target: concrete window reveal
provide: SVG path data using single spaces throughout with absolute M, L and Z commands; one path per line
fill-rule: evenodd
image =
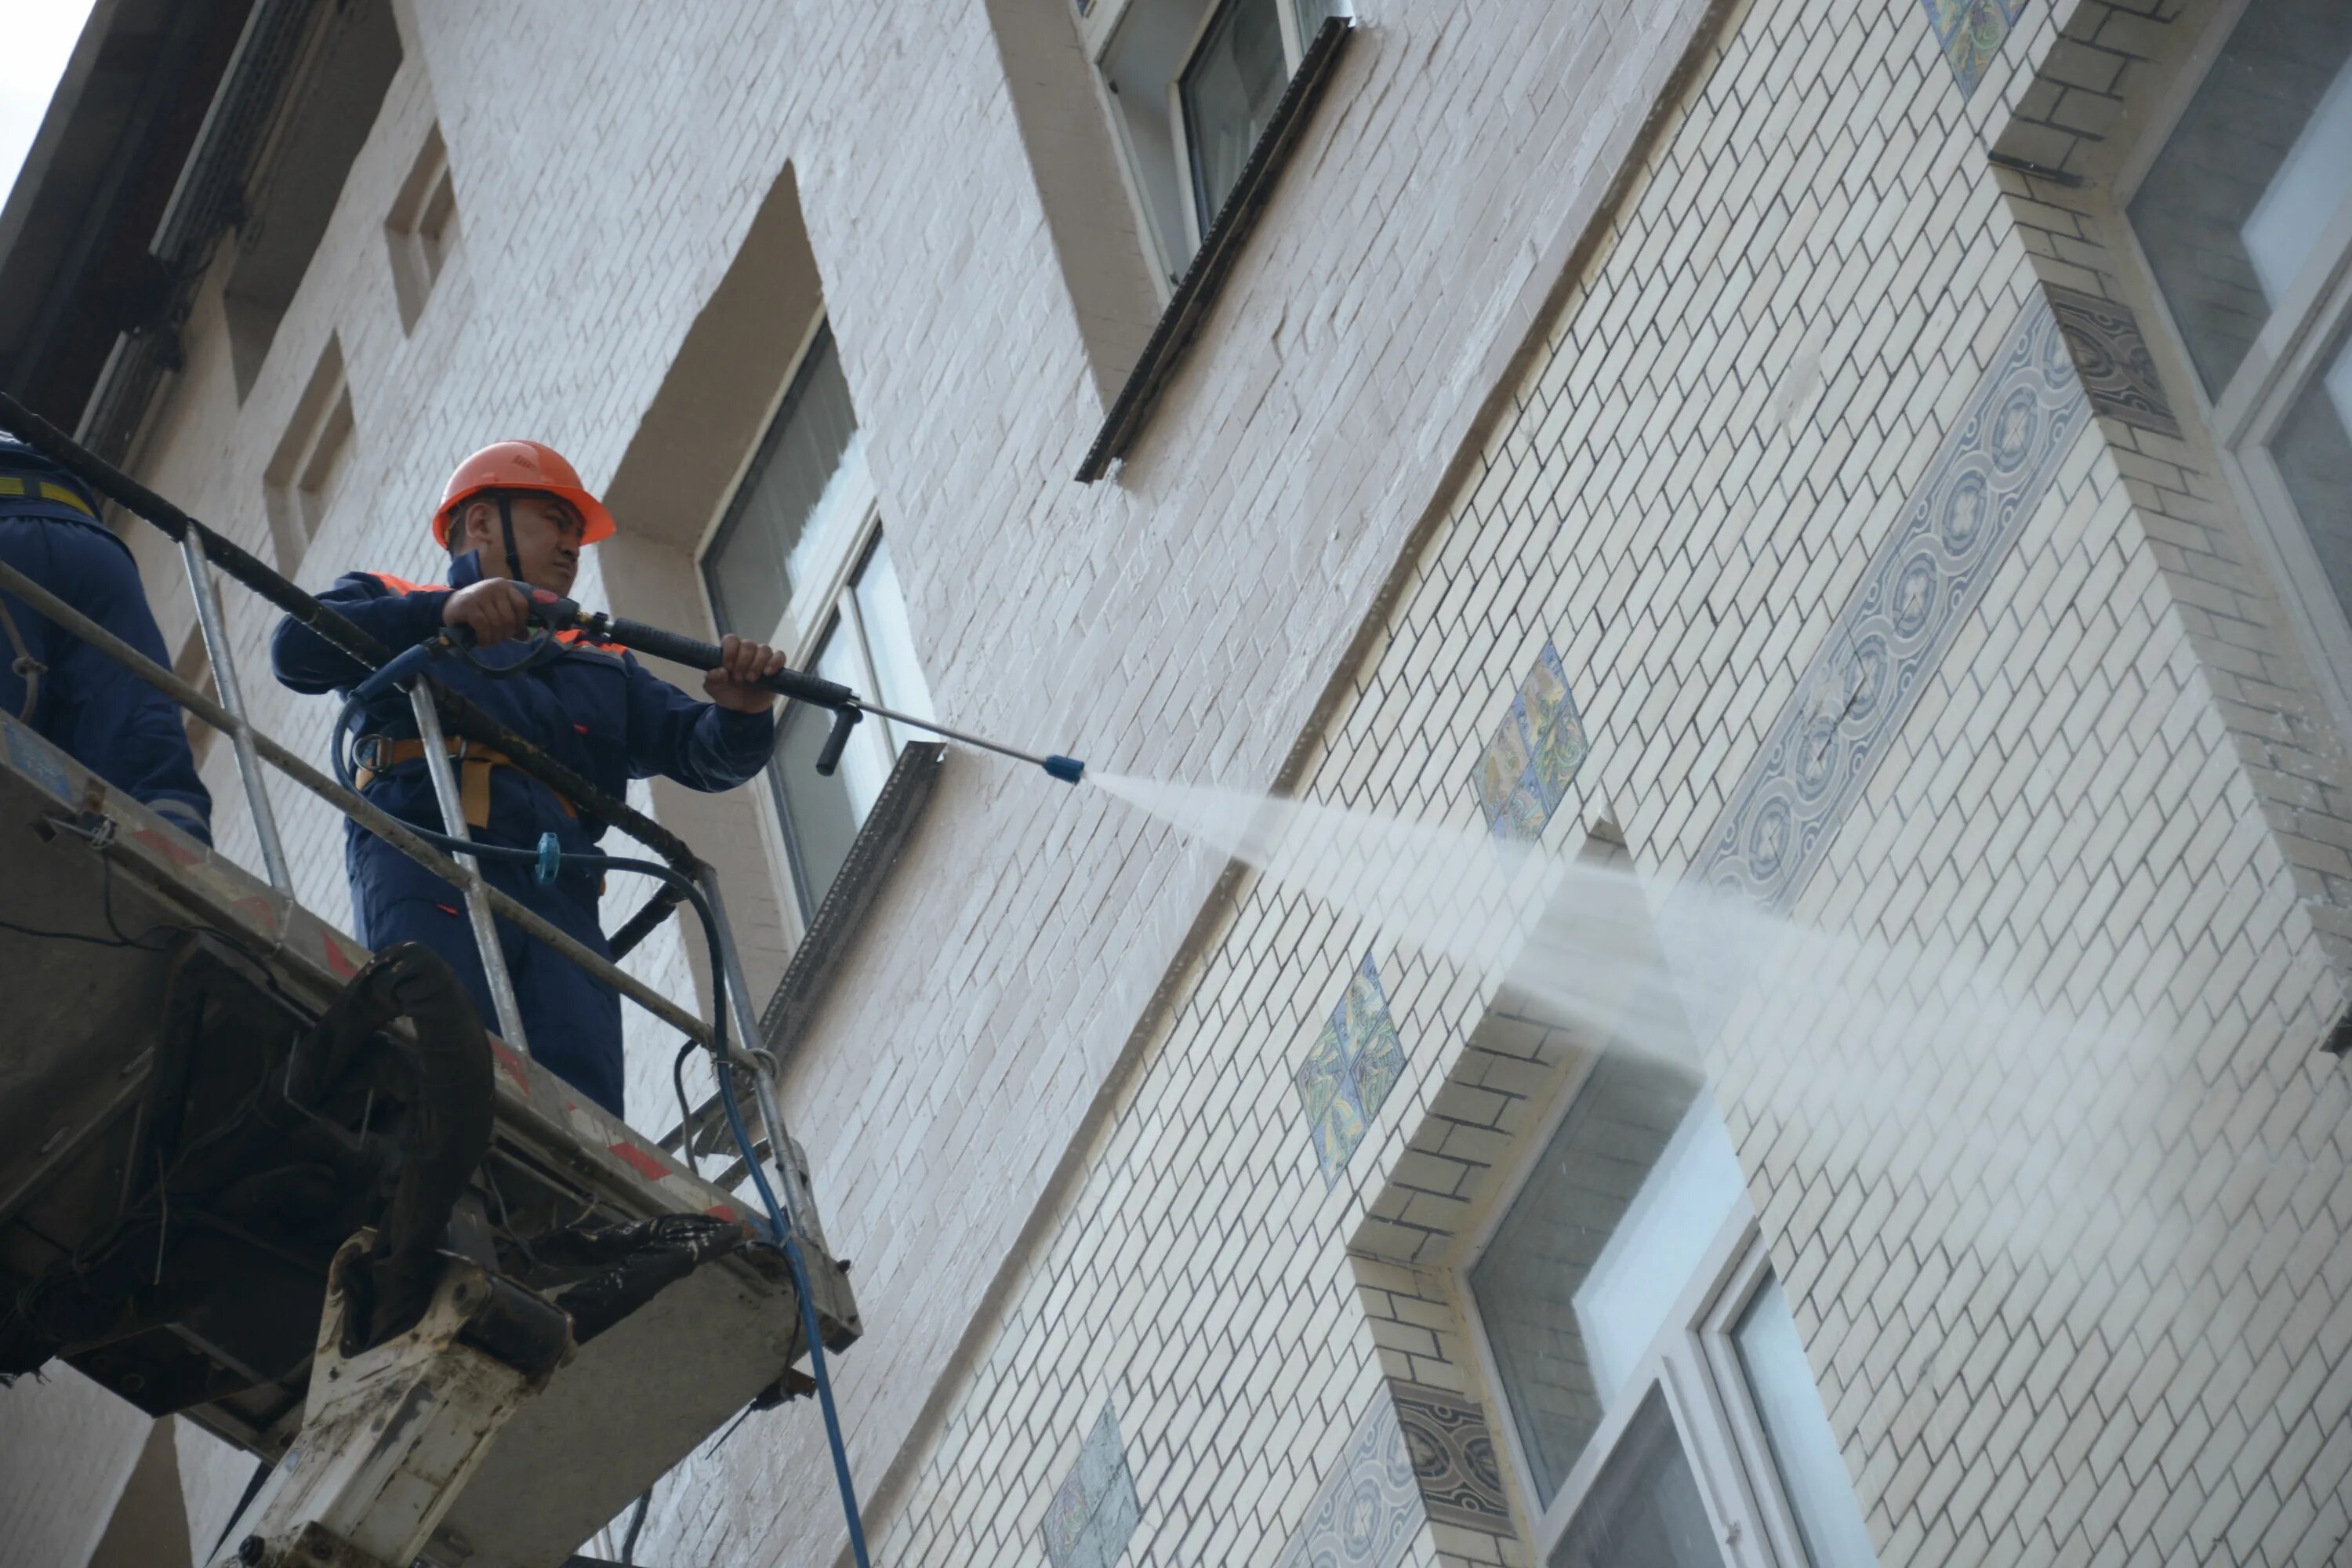
M 265 472 L 266 502 L 280 571 L 295 572 L 336 495 L 353 445 L 355 420 L 339 340 L 331 336 Z
M 456 199 L 446 148 L 437 124 L 427 134 L 411 171 L 402 185 L 384 225 L 395 287 L 395 296 L 404 331 L 413 331 L 457 241 L 458 230 Z

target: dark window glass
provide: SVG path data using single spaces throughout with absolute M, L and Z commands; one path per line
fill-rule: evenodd
M 2347 334 L 2289 408 L 2269 449 L 2338 602 L 2352 617 L 2352 334 Z
M 2130 205 L 2129 216 L 2209 394 L 2217 396 L 2235 372 L 2352 184 L 2352 5 L 2341 0 L 2252 0 Z
M 1181 90 L 1192 164 L 1197 218 L 1204 237 L 1268 122 L 1287 81 L 1276 0 L 1228 0 L 1198 45 L 1181 77 Z
M 811 525 L 856 432 L 856 416 L 828 329 L 821 328 L 707 553 L 703 564 L 721 630 L 764 641 L 777 636 L 794 590 L 814 563 L 810 559 L 828 531 Z
M 1661 1393 L 1653 1386 L 1604 1466 L 1593 1488 L 1549 1560 L 1550 1568 L 1724 1568 L 1696 1480 Z
M 1637 1301 L 1627 1310 L 1627 1276 L 1615 1260 L 1636 1256 L 1646 1238 L 1628 1235 L 1603 1268 L 1612 1243 L 1635 1208 L 1698 1093 L 1696 1080 L 1679 1068 L 1619 1050 L 1595 1066 L 1468 1278 L 1542 1504 L 1549 1504 L 1619 1394 L 1651 1330 Z M 1657 1209 L 1672 1181 L 1653 1187 L 1650 1208 Z

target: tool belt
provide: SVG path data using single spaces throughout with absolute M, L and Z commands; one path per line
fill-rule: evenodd
M 488 828 L 490 810 L 492 770 L 497 767 L 518 767 L 511 758 L 495 748 L 459 738 L 444 739 L 446 753 L 457 763 L 460 807 L 468 826 L 479 830 Z M 421 739 L 370 735 L 360 737 L 355 746 L 356 782 L 362 791 L 383 771 L 425 758 L 425 749 Z M 550 788 L 567 816 L 577 818 L 576 807 L 568 798 Z

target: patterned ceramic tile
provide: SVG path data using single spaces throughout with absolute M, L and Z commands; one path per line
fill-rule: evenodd
M 1364 1132 L 1366 1119 L 1346 1042 L 1343 1016 L 1336 1015 L 1322 1029 L 1297 1077 L 1310 1136 L 1328 1187 L 1334 1184 Z
M 1374 964 L 1369 953 L 1349 987 L 1344 1003 L 1353 1052 L 1352 1068 L 1359 1101 L 1369 1117 L 1376 1113 L 1404 1068 L 1404 1055 L 1401 1040 L 1390 1014 Z
M 2177 438 L 2181 435 L 2152 356 L 2134 313 L 2124 305 L 2073 290 L 2050 286 L 2045 289 L 2095 413 L 2123 423 Z
M 1369 1124 L 1402 1072 L 1405 1056 L 1372 958 L 1369 952 L 1349 978 L 1337 1006 L 1294 1076 L 1326 1186 L 1336 1185 Z
M 1276 1568 L 1392 1568 L 1404 1558 L 1424 1519 L 1422 1497 L 1395 1405 L 1387 1398 L 1377 1398 L 1309 1506 L 1305 1519 L 1278 1561 Z
M 1566 795 L 1569 785 L 1589 752 L 1589 743 L 1557 649 L 1548 641 L 1513 700 L 1509 710 L 1475 767 L 1473 782 L 1490 832 L 1499 838 L 1528 842 L 1539 834 Z
M 1964 95 L 1972 94 L 1993 59 L 1997 57 L 2013 24 L 2023 9 L 2025 0 L 1921 0 L 1936 37 Z
M 1738 890 L 1768 909 L 1786 909 L 1796 900 L 1866 781 L 2092 414 L 2057 317 L 2038 293 L 2024 310 L 1997 360 L 1971 395 L 1825 640 L 1732 796 L 1692 875 L 1704 884 Z
M 1423 1505 L 1430 1520 L 1506 1536 L 1514 1534 L 1495 1443 L 1481 1405 L 1447 1390 L 1392 1381 L 1390 1387 Z
M 1049 1505 L 1043 1527 L 1044 1545 L 1054 1568 L 1111 1568 L 1118 1560 L 1139 1519 L 1139 1504 L 1122 1446 L 1113 1406 L 1107 1403 L 1067 1476 Z
M 1506 803 L 1525 778 L 1532 760 L 1523 705 L 1515 698 L 1511 710 L 1479 759 L 1474 777 L 1482 810 L 1491 828 L 1506 808 Z

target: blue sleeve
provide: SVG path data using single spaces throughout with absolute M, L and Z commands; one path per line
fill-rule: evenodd
M 348 574 L 317 597 L 397 653 L 426 639 L 439 628 L 449 591 L 438 589 L 397 593 L 371 574 Z M 354 684 L 367 673 L 363 666 L 291 616 L 282 619 L 273 634 L 270 651 L 273 669 L 279 682 L 299 692 L 315 694 Z
M 698 791 L 716 792 L 734 788 L 755 775 L 769 760 L 776 739 L 772 710 L 744 714 L 698 700 L 646 669 L 634 656 L 623 656 L 626 677 L 626 743 L 632 777 L 665 775 Z
M 197 773 L 184 714 L 170 697 L 142 681 L 98 649 L 60 632 L 54 637 L 49 676 L 56 739 L 69 753 L 192 836 L 209 845 L 210 796 Z M 47 586 L 154 662 L 167 668 L 173 664 L 128 549 L 91 527 L 49 530 L 51 573 L 43 574 Z

